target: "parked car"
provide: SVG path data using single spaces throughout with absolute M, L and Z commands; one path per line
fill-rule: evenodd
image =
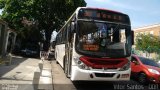
M 159 59 L 157 63 L 158 63 L 159 66 L 160 64 L 160 60 Z
M 33 57 L 38 57 L 39 55 L 40 49 L 39 51 L 39 46 L 35 44 L 27 44 L 25 48 L 21 50 L 21 54 L 22 56 Z
M 145 84 L 151 82 L 156 83 L 160 83 L 160 67 L 154 60 L 139 56 L 135 55 L 132 55 L 131 64 L 131 77 L 136 77 L 136 78 L 140 83 Z

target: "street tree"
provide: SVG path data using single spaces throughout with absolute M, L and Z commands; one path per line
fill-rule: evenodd
M 9 27 L 16 30 L 19 35 L 25 39 L 27 38 L 32 40 L 34 36 L 35 38 L 38 37 L 39 37 L 37 40 L 40 40 L 41 36 L 40 38 L 40 31 L 44 30 L 46 39 L 44 42 L 45 42 L 45 47 L 48 49 L 51 37 L 51 35 L 52 31 L 56 29 L 57 30 L 59 29 L 74 11 L 77 7 L 84 6 L 86 6 L 86 2 L 83 0 L 0 0 L 0 9 L 4 9 L 3 10 L 1 18 L 8 22 Z M 31 32 L 34 32 L 34 34 L 31 34 Z
M 156 36 L 154 36 L 150 34 L 144 35 L 146 34 L 138 34 L 136 38 L 136 48 L 140 50 L 146 51 L 150 53 L 153 52 L 158 52 L 160 47 L 160 39 Z

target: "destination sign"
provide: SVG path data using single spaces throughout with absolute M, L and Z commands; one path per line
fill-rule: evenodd
M 120 13 L 107 10 L 94 9 L 82 8 L 81 10 L 80 8 L 78 15 L 78 19 L 89 19 L 100 20 L 112 22 L 117 22 L 126 24 L 130 24 L 129 17 L 127 15 Z

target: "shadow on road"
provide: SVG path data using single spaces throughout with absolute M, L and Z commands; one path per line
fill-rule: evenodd
M 11 65 L 4 65 L 6 64 L 0 65 L 0 77 L 7 73 L 15 68 L 20 64 L 29 58 L 25 58 L 17 56 L 12 56 L 12 58 Z M 18 72 L 17 71 L 17 73 L 18 73 Z
M 94 81 L 81 81 L 79 82 L 73 82 L 73 83 L 76 88 L 76 90 L 114 90 L 113 83 L 111 82 L 97 81 L 92 82 Z

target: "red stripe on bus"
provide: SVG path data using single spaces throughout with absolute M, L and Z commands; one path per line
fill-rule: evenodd
M 81 59 L 80 60 L 88 66 L 92 67 L 93 68 L 120 68 L 124 66 L 128 61 L 128 59 L 126 58 L 94 58 L 83 56 L 79 58 Z

